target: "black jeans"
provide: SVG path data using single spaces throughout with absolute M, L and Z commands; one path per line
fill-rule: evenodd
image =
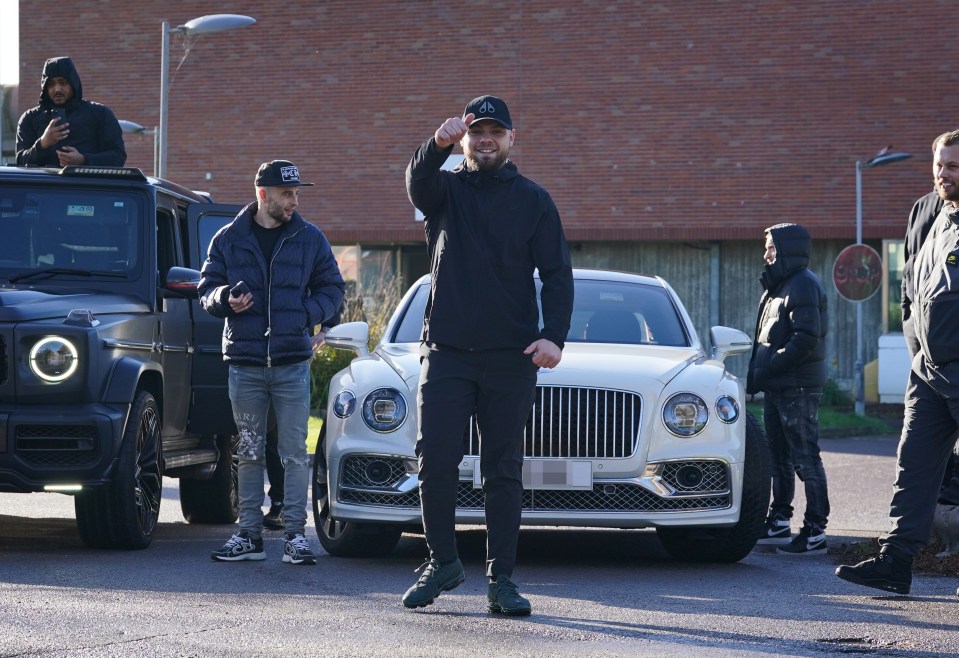
M 906 556 L 915 557 L 927 542 L 931 533 L 936 503 L 941 487 L 949 458 L 956 441 L 956 432 L 959 427 L 959 400 L 947 398 L 939 394 L 914 372 L 910 371 L 905 400 L 904 424 L 898 449 L 897 472 L 889 514 L 894 528 L 880 540 L 880 544 Z
M 418 460 L 423 523 L 431 558 L 446 563 L 458 558 L 455 536 L 455 510 L 459 480 L 459 465 L 464 455 L 464 435 L 471 415 L 476 414 L 481 448 L 480 465 L 484 492 L 487 535 L 487 575 L 492 578 L 502 574 L 510 576 L 515 565 L 523 498 L 522 467 L 524 451 L 524 430 L 534 399 L 537 368 L 521 350 L 501 350 L 470 352 L 433 344 L 422 346 L 421 374 L 418 394 L 419 428 L 416 449 Z
M 788 389 L 783 391 L 766 392 L 764 399 L 764 420 L 772 461 L 773 476 L 771 514 L 778 514 L 788 519 L 792 518 L 796 476 L 803 482 L 806 501 L 804 525 L 825 529 L 830 511 L 827 488 L 827 482 L 819 447 L 818 411 L 822 393 L 811 393 L 803 389 Z

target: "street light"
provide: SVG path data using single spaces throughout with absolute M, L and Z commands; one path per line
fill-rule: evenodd
M 888 152 L 893 147 L 887 146 L 876 155 L 867 161 L 857 160 L 856 165 L 856 244 L 862 244 L 862 169 L 882 166 L 907 159 L 912 157 L 910 153 L 896 152 Z M 855 379 L 856 396 L 854 414 L 865 416 L 864 352 L 862 332 L 862 299 L 856 303 L 856 346 Z
M 157 161 L 158 153 L 158 131 L 156 127 L 149 129 L 135 122 L 127 120 L 119 119 L 118 122 L 123 133 L 146 135 L 153 135 L 153 173 L 154 177 L 158 177 L 158 165 Z
M 170 84 L 169 77 L 169 42 L 171 33 L 181 33 L 187 36 L 199 35 L 228 30 L 246 26 L 255 23 L 255 19 L 244 15 L 228 14 L 217 14 L 195 18 L 180 26 L 171 29 L 168 21 L 162 22 L 160 113 L 156 139 L 158 150 L 156 161 L 155 176 L 163 178 L 166 174 L 167 150 L 167 117 L 168 93 Z

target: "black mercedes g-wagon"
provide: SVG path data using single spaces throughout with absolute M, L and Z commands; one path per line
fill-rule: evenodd
M 139 169 L 73 166 L 60 170 L 0 167 L 0 492 L 58 492 L 74 496 L 77 524 L 83 543 L 95 547 L 139 549 L 149 545 L 158 522 L 163 476 L 179 478 L 183 517 L 193 523 L 232 523 L 237 517 L 236 470 L 231 451 L 235 433 L 220 346 L 222 322 L 208 315 L 197 303 L 198 271 L 213 233 L 234 215 L 237 207 L 214 205 L 208 196 L 144 175 Z

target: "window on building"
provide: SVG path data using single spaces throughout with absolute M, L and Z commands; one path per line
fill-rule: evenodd
M 901 292 L 902 274 L 904 263 L 904 240 L 883 240 L 883 247 L 883 329 L 884 333 L 902 332 L 901 299 Z

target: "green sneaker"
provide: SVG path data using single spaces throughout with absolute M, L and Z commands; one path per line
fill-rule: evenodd
M 461 562 L 458 558 L 453 562 L 442 566 L 437 560 L 432 559 L 423 565 L 425 568 L 416 583 L 407 590 L 402 599 L 404 606 L 411 609 L 431 605 L 440 593 L 454 589 L 465 580 L 465 574 Z
M 488 611 L 492 613 L 499 613 L 514 616 L 531 615 L 531 605 L 529 600 L 519 595 L 516 586 L 505 574 L 497 575 L 496 581 L 489 584 L 488 595 Z

